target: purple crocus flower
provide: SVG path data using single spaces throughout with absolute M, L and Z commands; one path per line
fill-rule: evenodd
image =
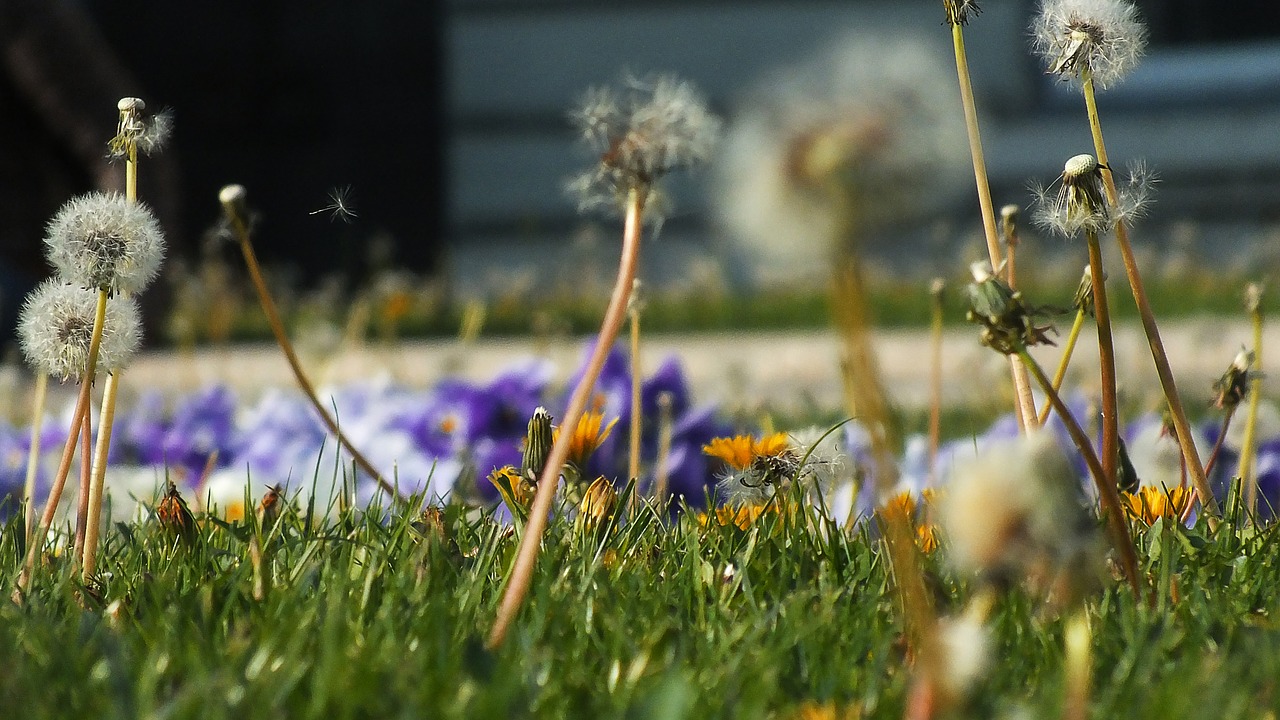
M 214 453 L 218 453 L 220 466 L 228 464 L 234 441 L 236 397 L 226 385 L 214 385 L 188 398 L 179 405 L 162 440 L 163 458 L 170 466 L 184 468 L 188 482 L 194 482 L 200 475 L 209 459 Z

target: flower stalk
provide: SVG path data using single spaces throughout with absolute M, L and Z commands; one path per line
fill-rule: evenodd
M 963 26 L 967 21 L 967 10 L 973 3 L 946 2 L 947 21 L 951 28 L 958 79 L 984 232 L 990 263 L 993 268 L 1001 268 L 1002 258 L 980 131 L 964 41 Z M 1037 415 L 1026 368 L 1021 367 L 1021 361 L 1014 356 L 1009 356 L 1011 375 L 1017 400 L 1015 407 L 1020 428 L 1025 431 L 1035 427 Z
M 642 230 L 644 198 L 638 189 L 631 189 L 626 201 L 622 253 L 617 277 L 595 346 L 581 377 L 573 392 L 561 424 L 566 430 L 558 434 L 539 479 L 525 532 L 522 537 L 515 562 L 487 643 L 490 648 L 499 647 L 505 640 L 507 633 L 527 594 L 561 473 L 567 460 L 573 433 L 568 430 L 575 428 L 582 417 L 608 353 L 621 328 L 635 280 Z
M 1194 442 L 1194 437 L 1175 382 L 1172 371 L 1129 239 L 1125 219 L 1118 218 L 1113 228 L 1130 286 L 1148 342 L 1161 386 L 1170 410 L 1177 435 L 1192 483 L 1208 518 L 1211 529 L 1217 525 L 1221 512 L 1210 486 Z M 1096 102 L 1092 71 L 1087 64 L 1080 70 L 1087 113 L 1098 163 L 1104 170 L 1102 176 L 1108 201 L 1113 207 L 1119 203 L 1119 194 L 1110 167 Z
M 1256 433 L 1261 391 L 1262 373 L 1253 373 L 1250 378 L 1249 399 L 1244 436 L 1242 443 L 1239 474 L 1244 485 L 1245 501 L 1248 517 L 1256 516 L 1258 493 L 1256 465 L 1257 438 Z M 1253 361 L 1256 367 L 1262 368 L 1262 357 L 1263 313 L 1261 307 L 1262 289 L 1260 285 L 1251 283 L 1246 289 L 1245 298 L 1246 309 L 1249 313 L 1252 325 Z
M 336 421 L 321 403 L 292 346 L 277 309 L 264 280 L 251 243 L 244 187 L 240 185 L 231 185 L 223 188 L 220 193 L 220 200 L 232 231 L 236 237 L 258 297 L 274 336 L 292 371 L 299 386 L 329 431 L 351 456 L 357 466 L 371 477 L 381 489 L 397 500 L 403 501 L 397 488 L 384 477 L 341 431 Z

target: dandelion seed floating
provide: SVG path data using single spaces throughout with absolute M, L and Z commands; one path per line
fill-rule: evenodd
M 359 217 L 354 204 L 351 199 L 352 185 L 331 188 L 329 195 L 329 203 L 322 207 L 307 214 L 316 215 L 329 213 L 330 221 L 340 221 L 349 225 L 353 220 Z
M 1125 0 L 1045 0 L 1031 27 L 1034 51 L 1042 57 L 1048 73 L 1062 76 L 1064 80 L 1073 79 L 1083 84 L 1087 77 L 1100 88 L 1104 89 L 1120 81 L 1135 65 L 1144 52 L 1147 39 L 1147 30 L 1139 20 L 1136 6 Z

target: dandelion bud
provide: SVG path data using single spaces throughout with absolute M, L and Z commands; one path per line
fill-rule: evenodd
M 543 470 L 553 442 L 552 418 L 545 408 L 539 406 L 534 412 L 528 424 L 527 433 L 523 450 L 520 475 L 530 482 L 536 483 Z
M 1086 265 L 1073 299 L 1073 305 L 1077 310 L 1085 313 L 1090 316 L 1093 316 L 1095 312 L 1092 277 L 1092 272 L 1090 267 Z
M 970 270 L 974 280 L 967 288 L 970 307 L 966 319 L 983 327 L 981 343 L 1005 354 L 1013 354 L 1025 347 L 1040 344 L 1053 344 L 1046 334 L 1051 326 L 1039 326 L 1035 323 L 1034 314 L 1023 302 L 1021 293 L 1013 290 L 995 274 L 988 262 L 980 261 L 971 264 Z
M 65 204 L 49 223 L 45 240 L 48 260 L 67 281 L 84 287 L 133 294 L 140 292 L 156 277 L 165 252 L 165 241 L 158 221 L 146 205 L 130 202 L 118 194 L 92 193 L 74 199 Z
M 167 483 L 167 491 L 155 507 L 156 518 L 160 525 L 166 532 L 180 540 L 185 545 L 194 544 L 198 537 L 198 530 L 194 518 L 181 494 L 174 483 L 170 479 Z
M 1126 0 L 1045 0 L 1031 27 L 1034 51 L 1041 56 L 1049 73 L 1082 81 L 1087 73 L 1099 88 L 1104 89 L 1119 81 L 1134 67 L 1144 51 L 1147 39 L 1147 30 L 1139 20 L 1135 6 Z
M 579 505 L 579 516 L 589 526 L 599 526 L 611 518 L 617 499 L 617 493 L 610 481 L 602 476 L 594 480 L 587 489 Z
M 87 367 L 90 342 L 96 314 L 97 292 L 53 279 L 42 283 L 28 298 L 22 309 L 19 324 L 19 335 L 24 353 L 30 363 L 42 372 L 64 380 L 82 377 Z M 108 300 L 99 350 L 97 370 L 111 372 L 126 365 L 139 345 L 141 333 L 137 304 L 131 299 L 117 296 Z
M 1009 204 L 1002 207 L 1000 211 L 1002 236 L 1007 247 L 1014 248 L 1019 244 L 1018 226 L 1017 225 L 1020 212 L 1020 208 L 1015 204 Z

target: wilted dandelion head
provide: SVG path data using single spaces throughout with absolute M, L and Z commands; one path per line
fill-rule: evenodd
M 721 122 L 708 109 L 702 96 L 688 83 L 667 74 L 646 79 L 627 79 L 621 89 L 597 87 L 588 90 L 570 117 L 582 138 L 599 156 L 595 167 L 570 181 L 567 189 L 579 198 L 579 210 L 586 211 L 600 207 L 623 210 L 630 192 L 636 191 L 645 204 L 647 217 L 660 218 L 665 201 L 656 183 L 671 170 L 690 167 L 709 159 L 717 139 Z
M 134 145 L 137 149 L 145 154 L 150 155 L 162 150 L 172 132 L 173 118 L 172 111 L 165 109 L 155 114 L 146 114 L 146 103 L 139 98 L 127 97 L 118 101 L 118 108 L 120 115 L 116 134 L 109 143 L 109 158 L 120 159 L 128 156 L 130 145 Z
M 1044 0 L 1031 28 L 1034 51 L 1043 58 L 1048 73 L 1081 80 L 1083 72 L 1088 69 L 1097 88 L 1105 89 L 1119 81 L 1134 67 L 1144 51 L 1147 39 L 1147 29 L 1139 20 L 1136 7 L 1126 0 Z
M 44 282 L 29 295 L 21 311 L 18 330 L 23 351 L 29 363 L 41 371 L 63 380 L 81 378 L 87 367 L 90 342 L 96 314 L 97 292 L 53 279 Z M 99 350 L 97 370 L 110 372 L 123 367 L 135 353 L 140 341 L 141 327 L 136 303 L 133 299 L 116 296 L 108 300 Z
M 1089 517 L 1078 496 L 1079 481 L 1061 448 L 1048 432 L 1037 432 L 1008 441 L 992 443 L 970 462 L 957 465 L 950 484 L 940 500 L 940 523 L 949 542 L 950 559 L 959 569 L 999 575 L 1010 571 L 1028 573 L 1063 563 L 1097 532 L 1096 523 Z
M 1104 233 L 1110 230 L 1117 221 L 1129 223 L 1145 214 L 1150 202 L 1151 190 L 1156 179 L 1143 162 L 1130 164 L 1128 176 L 1117 186 L 1117 203 L 1113 207 L 1107 200 L 1102 172 L 1105 168 L 1092 155 L 1082 154 L 1068 159 L 1056 184 L 1056 193 L 1040 186 L 1033 187 L 1035 224 L 1047 231 L 1070 238 L 1087 232 Z
M 781 69 L 762 79 L 731 125 L 718 169 L 717 214 L 765 281 L 792 281 L 796 276 L 826 277 L 833 251 L 852 236 L 872 229 L 917 222 L 961 196 L 969 155 L 963 122 L 954 109 L 960 105 L 953 67 L 925 41 L 909 37 L 876 37 L 863 34 L 843 40 L 800 66 Z
M 64 205 L 49 223 L 45 243 L 48 260 L 67 281 L 89 288 L 105 288 L 114 293 L 136 294 L 144 289 L 157 275 L 165 250 L 164 237 L 158 221 L 146 205 L 128 202 L 122 195 L 110 193 L 92 193 L 72 199 Z
M 946 14 L 945 24 L 954 25 L 966 25 L 971 15 L 977 15 L 981 13 L 981 9 L 975 0 L 943 0 L 944 9 Z

